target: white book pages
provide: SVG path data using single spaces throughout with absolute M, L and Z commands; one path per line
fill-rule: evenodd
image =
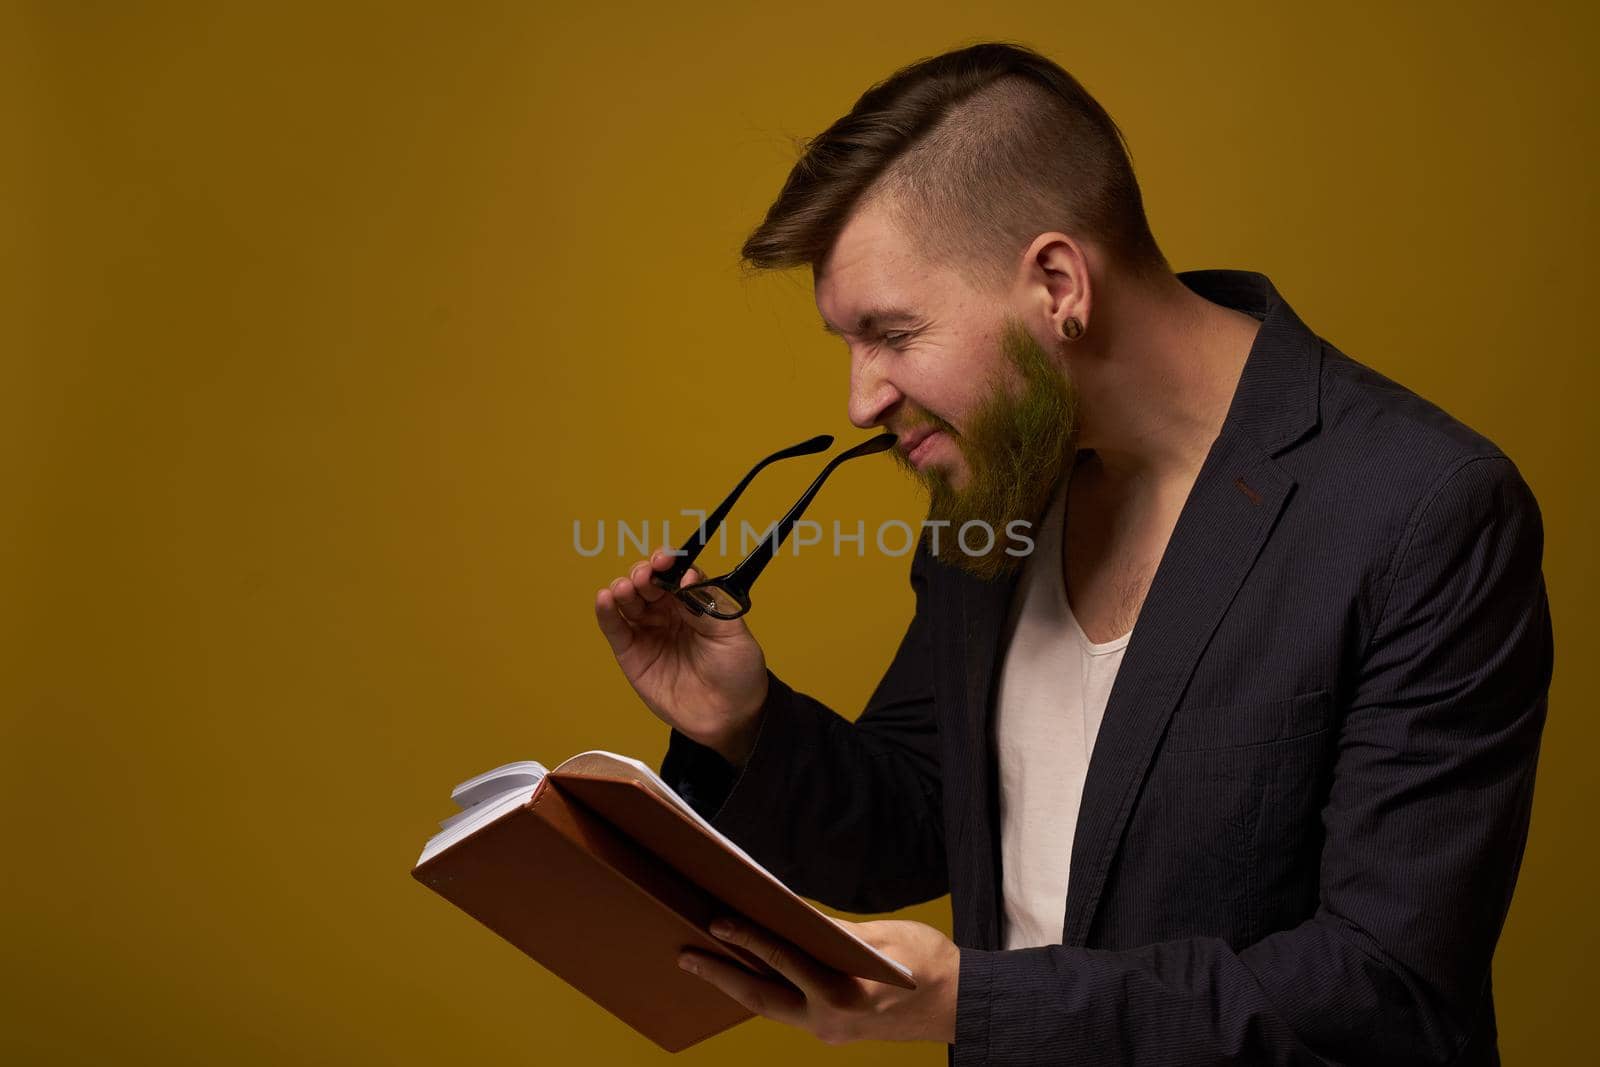
M 535 761 L 517 761 L 500 766 L 461 783 L 452 790 L 451 799 L 463 812 L 486 799 L 515 788 L 535 786 L 546 772 L 546 767 Z
M 418 866 L 530 799 L 547 771 L 542 764 L 531 761 L 518 761 L 500 766 L 459 784 L 452 792 L 452 799 L 462 810 L 440 822 L 441 830 L 428 841 L 417 862 Z

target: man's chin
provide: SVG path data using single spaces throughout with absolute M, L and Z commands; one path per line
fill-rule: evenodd
M 947 490 L 956 493 L 964 493 L 971 481 L 970 473 L 961 463 L 935 463 L 921 471 L 924 482 L 929 484 L 940 483 Z

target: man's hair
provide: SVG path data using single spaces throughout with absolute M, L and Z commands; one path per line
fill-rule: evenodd
M 765 218 L 742 246 L 742 261 L 759 270 L 821 265 L 855 208 L 880 200 L 922 253 L 935 263 L 948 265 L 983 291 L 998 291 L 1012 280 L 1019 256 L 1038 234 L 1054 229 L 1095 244 L 1120 268 L 1136 275 L 1153 275 L 1170 270 L 1149 228 L 1123 134 L 1102 106 L 1064 68 L 1023 45 L 990 41 L 952 51 L 908 65 L 865 92 L 850 111 L 820 134 L 801 142 L 802 153 Z

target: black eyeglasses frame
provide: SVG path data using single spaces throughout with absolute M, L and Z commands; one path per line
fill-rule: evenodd
M 755 475 L 773 461 L 817 453 L 831 446 L 833 437 L 823 434 L 774 453 L 755 465 L 676 553 L 672 566 L 651 575 L 655 585 L 673 593 L 691 612 L 725 620 L 738 619 L 751 609 L 750 589 L 835 468 L 851 459 L 884 451 L 896 444 L 896 435 L 884 432 L 834 456 L 780 521 L 732 571 L 720 576 L 681 587 L 682 578 Z

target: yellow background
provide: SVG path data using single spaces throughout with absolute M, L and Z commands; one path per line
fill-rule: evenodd
M 456 781 L 499 762 L 607 747 L 658 763 L 667 730 L 633 699 L 592 622 L 592 595 L 625 561 L 573 551 L 572 522 L 659 519 L 716 501 L 756 454 L 819 431 L 860 438 L 846 422 L 844 347 L 820 334 L 806 274 L 742 280 L 735 259 L 795 157 L 792 139 L 818 131 L 900 64 L 982 38 L 1012 39 L 1040 48 L 1082 79 L 1127 131 L 1157 236 L 1176 268 L 1235 267 L 1265 271 L 1314 330 L 1488 434 L 1517 462 L 1542 502 L 1558 656 L 1531 840 L 1494 976 L 1508 1064 L 1565 1063 L 1594 1010 L 1595 608 L 1594 345 L 1579 310 L 1593 301 L 1595 29 L 1590 4 L 1013 4 L 985 16 L 959 5 L 824 3 L 801 5 L 28 4 L 0 14 L 4 320 L 0 327 L 1 772 L 7 830 L 0 870 L 0 1060 L 10 1063 L 659 1063 L 660 1052 L 409 878 L 409 868 Z M 883 668 L 911 607 L 903 558 L 786 552 L 759 586 L 753 625 L 781 676 L 854 716 Z M 689 1052 L 696 1063 L 943 1063 L 938 1045 L 827 1047 L 761 1020 Z M 915 489 L 884 460 L 844 468 L 812 508 L 822 521 L 919 517 Z M 811 476 L 801 467 L 776 469 L 740 511 L 765 525 Z M 949 928 L 946 901 L 901 913 Z

